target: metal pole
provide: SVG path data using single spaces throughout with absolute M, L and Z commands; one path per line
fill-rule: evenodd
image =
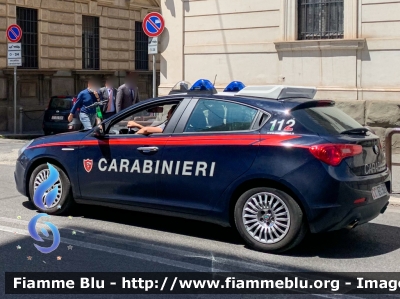
M 19 109 L 19 127 L 20 125 L 19 129 L 19 133 L 22 134 L 23 128 L 23 109 L 21 106 Z
M 15 65 L 14 70 L 14 134 L 16 134 L 17 130 L 17 75 L 16 77 L 17 72 L 17 68 Z
M 153 98 L 157 97 L 156 96 L 156 56 L 157 55 L 153 54 Z
M 385 151 L 387 167 L 389 168 L 391 175 L 391 179 L 392 177 L 392 164 L 393 166 L 392 157 L 392 136 L 395 134 L 400 134 L 400 128 L 394 128 L 387 130 L 387 131 L 385 135 Z M 394 192 L 393 191 L 392 184 L 393 186 L 393 181 L 392 180 L 390 193 Z

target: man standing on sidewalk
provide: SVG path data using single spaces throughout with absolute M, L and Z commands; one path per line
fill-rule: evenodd
M 68 117 L 68 121 L 71 122 L 76 111 L 79 109 L 79 117 L 81 122 L 85 129 L 92 129 L 96 122 L 96 108 L 93 107 L 89 108 L 85 108 L 91 105 L 100 100 L 97 90 L 98 90 L 99 85 L 94 78 L 90 78 L 88 82 L 88 88 L 80 92 L 77 98 L 76 102 L 72 108 Z
M 103 119 L 106 119 L 112 116 L 116 113 L 116 99 L 117 91 L 114 87 L 114 83 L 115 79 L 114 77 L 108 77 L 105 84 L 105 87 L 101 88 L 99 94 L 100 94 L 100 98 L 104 101 L 108 100 L 107 104 L 103 106 Z
M 133 73 L 129 73 L 127 76 L 125 81 L 126 83 L 122 85 L 118 88 L 116 100 L 116 112 L 118 113 L 122 110 L 129 107 L 134 104 L 138 103 L 140 101 L 139 96 L 139 91 L 137 85 L 137 75 Z

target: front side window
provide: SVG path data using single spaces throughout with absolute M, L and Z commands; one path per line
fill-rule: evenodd
M 82 69 L 89 69 L 98 70 L 100 65 L 99 44 L 99 18 L 90 16 L 82 16 Z
M 142 127 L 156 127 L 161 129 L 160 133 L 164 130 L 167 125 L 169 120 L 172 116 L 180 102 L 178 101 L 176 102 L 171 102 L 164 104 L 160 104 L 156 106 L 149 106 L 141 110 L 137 110 L 133 112 L 128 116 L 121 120 L 113 124 L 109 130 L 109 134 L 118 134 L 135 134 Z M 133 122 L 139 126 L 127 126 Z
M 299 30 L 298 37 L 301 40 L 337 39 L 342 39 L 344 36 L 344 0 L 299 0 L 298 10 L 299 22 L 298 26 Z
M 193 111 L 186 125 L 184 132 L 213 132 L 236 131 L 245 131 L 251 129 L 258 110 L 244 105 L 216 100 L 200 99 Z

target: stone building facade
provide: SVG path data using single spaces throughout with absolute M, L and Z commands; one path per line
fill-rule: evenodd
M 147 53 L 147 40 L 144 40 L 143 33 L 137 31 L 142 28 L 140 23 L 148 12 L 159 11 L 160 0 L 0 0 L 0 35 L 0 131 L 13 131 L 13 69 L 7 67 L 7 42 L 5 32 L 8 25 L 25 21 L 25 26 L 30 26 L 36 17 L 37 24 L 37 32 L 30 28 L 22 41 L 34 45 L 23 52 L 26 61 L 32 56 L 37 56 L 37 62 L 25 67 L 18 67 L 17 106 L 27 111 L 38 110 L 34 112 L 25 112 L 23 120 L 23 132 L 41 130 L 41 116 L 48 103 L 49 99 L 52 95 L 74 95 L 84 88 L 87 78 L 94 75 L 104 78 L 109 75 L 116 75 L 122 84 L 126 71 L 135 71 L 139 73 L 139 81 L 140 97 L 146 98 L 151 96 L 152 86 L 152 64 Z M 95 24 L 88 32 L 85 40 L 86 26 L 92 26 L 83 24 L 85 18 Z M 142 40 L 141 49 L 137 49 L 137 43 L 138 35 Z M 88 63 L 83 59 L 82 55 L 87 55 Z M 138 58 L 142 59 L 141 63 L 137 63 Z M 31 41 L 36 38 L 36 43 Z
M 213 81 L 217 74 L 216 87 L 220 90 L 233 80 L 238 80 L 250 85 L 280 84 L 314 86 L 318 88 L 317 98 L 336 100 L 339 107 L 354 117 L 362 124 L 374 127 L 382 138 L 387 128 L 400 127 L 400 1 L 372 0 L 335 0 L 325 1 L 285 0 L 204 0 L 200 1 L 186 0 L 178 1 L 166 0 L 161 2 L 161 10 L 166 22 L 167 29 L 163 34 L 161 42 L 161 84 L 158 92 L 165 95 L 175 83 L 181 80 L 186 80 L 192 83 L 198 79 L 205 78 Z

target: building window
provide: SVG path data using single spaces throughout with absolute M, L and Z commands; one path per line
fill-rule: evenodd
M 148 70 L 149 66 L 148 47 L 148 38 L 146 34 L 144 32 L 142 26 L 142 22 L 135 22 L 135 69 L 138 70 Z
M 99 44 L 99 18 L 90 16 L 82 16 L 82 69 L 89 69 L 98 70 L 100 65 Z
M 22 43 L 22 66 L 19 68 L 34 69 L 38 69 L 38 11 L 35 9 L 31 9 L 27 8 L 17 7 L 17 23 L 21 28 L 23 32 L 22 38 L 20 42 Z
M 298 39 L 303 40 L 328 39 L 342 39 L 344 35 L 344 0 L 299 0 L 299 30 Z

